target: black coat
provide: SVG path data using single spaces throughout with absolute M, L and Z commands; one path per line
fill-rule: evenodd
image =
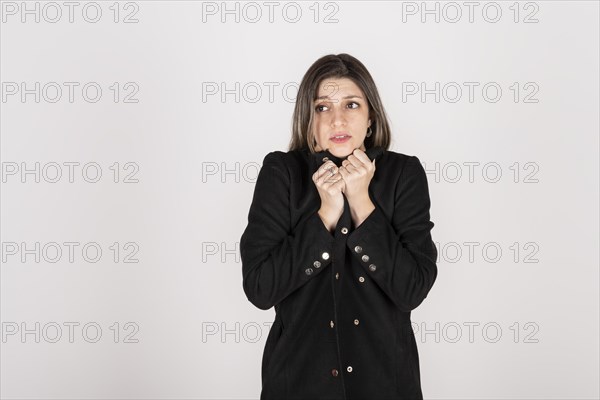
M 266 155 L 257 179 L 246 228 L 241 237 L 240 246 L 244 290 L 248 300 L 258 308 L 265 310 L 275 307 L 276 315 L 267 339 L 262 361 L 262 399 L 359 399 L 372 400 L 422 398 L 418 353 L 410 318 L 411 312 L 425 299 L 437 276 L 437 251 L 430 232 L 434 225 L 430 220 L 430 200 L 426 175 L 418 157 L 372 147 L 366 153 L 376 158 L 375 172 L 369 187 L 369 195 L 376 208 L 356 229 L 353 225 L 348 204 L 344 196 L 345 208 L 334 233 L 330 233 L 318 215 L 321 201 L 312 177 L 326 155 L 340 167 L 342 160 L 325 151 L 310 154 L 309 150 L 275 151 Z

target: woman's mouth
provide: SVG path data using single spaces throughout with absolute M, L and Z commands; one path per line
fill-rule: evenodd
M 344 143 L 348 141 L 351 137 L 352 136 L 344 134 L 342 135 L 336 135 L 331 137 L 330 140 L 334 142 L 335 143 Z

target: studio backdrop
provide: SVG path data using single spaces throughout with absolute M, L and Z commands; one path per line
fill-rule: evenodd
M 372 74 L 391 122 L 393 151 L 417 156 L 426 170 L 431 200 L 432 237 L 438 249 L 438 278 L 426 299 L 411 315 L 420 358 L 423 395 L 430 399 L 598 399 L 599 395 L 599 3 L 595 1 L 339 1 L 319 2 L 73 1 L 1 1 L 1 109 L 1 398 L 6 399 L 258 399 L 261 387 L 261 356 L 275 312 L 254 307 L 243 293 L 239 245 L 262 160 L 271 150 L 287 151 L 295 99 L 302 76 L 313 62 L 325 54 L 349 53 L 363 62 Z

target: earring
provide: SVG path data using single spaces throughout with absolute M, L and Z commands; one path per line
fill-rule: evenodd
M 370 126 L 369 126 L 367 131 L 366 136 L 369 137 L 372 135 L 372 130 Z

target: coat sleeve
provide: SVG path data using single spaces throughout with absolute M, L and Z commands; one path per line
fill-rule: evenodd
M 430 200 L 426 174 L 417 156 L 410 156 L 405 163 L 395 190 L 394 211 L 391 222 L 374 200 L 375 210 L 349 235 L 347 243 L 353 256 L 357 259 L 366 272 L 400 310 L 408 312 L 419 306 L 426 297 L 437 276 L 437 249 L 432 240 L 431 233 L 434 223 L 430 221 Z
M 318 207 L 306 215 L 292 228 L 290 219 L 290 188 L 292 184 L 288 170 L 282 157 L 285 153 L 275 151 L 266 155 L 256 181 L 254 193 L 248 216 L 248 223 L 240 239 L 240 252 L 242 264 L 243 288 L 248 300 L 258 308 L 268 310 L 323 271 L 331 262 L 334 238 L 318 215 Z

